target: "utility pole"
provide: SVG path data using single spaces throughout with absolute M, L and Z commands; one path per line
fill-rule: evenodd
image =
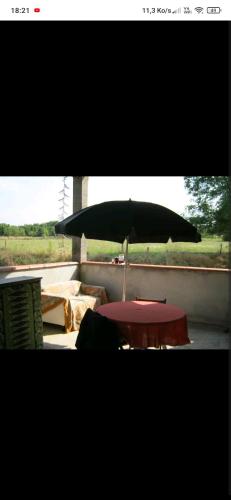
M 61 191 L 60 190 L 59 195 L 62 197 L 58 200 L 60 204 L 60 211 L 58 219 L 61 221 L 67 216 L 67 212 L 66 208 L 68 207 L 67 198 L 69 198 L 69 196 L 66 192 L 70 189 L 69 188 L 66 183 L 67 176 L 63 176 L 63 187 Z M 59 242 L 59 252 L 61 260 L 65 260 L 65 237 L 64 235 L 60 235 L 58 240 Z
M 88 206 L 88 176 L 74 176 L 73 179 L 73 213 L 74 213 Z M 87 253 L 86 240 L 84 236 L 82 238 L 76 237 L 72 237 L 72 260 L 82 263 L 80 262 L 87 260 Z
M 66 192 L 70 189 L 69 188 L 66 183 L 67 176 L 64 176 L 63 179 L 63 189 L 58 193 L 62 196 L 61 197 L 59 200 L 60 204 L 61 202 L 60 209 L 59 221 L 62 221 L 67 215 L 66 207 L 68 207 L 67 198 L 69 198 L 69 196 Z

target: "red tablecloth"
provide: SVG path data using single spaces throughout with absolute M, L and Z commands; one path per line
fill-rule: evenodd
M 131 347 L 139 347 L 143 348 L 152 347 L 159 347 L 162 345 L 172 345 L 170 346 L 183 345 L 191 342 L 188 336 L 187 319 L 185 312 L 177 306 L 168 304 L 163 304 L 155 302 L 141 301 L 127 301 L 125 302 L 114 302 L 103 305 L 97 308 L 97 312 L 116 322 L 119 328 L 120 332 L 128 342 Z

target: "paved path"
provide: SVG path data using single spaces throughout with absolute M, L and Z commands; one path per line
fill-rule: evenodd
M 221 327 L 199 324 L 189 323 L 189 337 L 191 341 L 191 345 L 172 347 L 168 346 L 167 348 L 176 350 L 195 349 L 229 349 L 230 345 L 229 336 L 230 338 L 230 333 L 225 333 Z M 62 327 L 57 327 L 53 325 L 46 325 L 44 327 L 44 349 L 76 349 L 75 344 L 78 332 L 74 332 L 66 334 L 63 331 Z

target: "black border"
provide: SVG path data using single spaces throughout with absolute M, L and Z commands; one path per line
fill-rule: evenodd
M 126 22 L 24 22 L 7 23 L 7 30 L 2 29 L 0 38 L 5 50 L 2 63 L 5 76 L 2 86 L 6 107 L 2 120 L 2 153 L 4 157 L 3 176 L 13 171 L 24 175 L 28 170 L 38 175 L 66 170 L 72 175 L 79 170 L 100 175 L 122 173 L 132 175 L 136 171 L 150 175 L 206 175 L 227 172 L 228 156 L 228 21 Z M 13 31 L 17 48 L 7 50 L 6 43 Z M 28 41 L 33 49 L 29 58 Z

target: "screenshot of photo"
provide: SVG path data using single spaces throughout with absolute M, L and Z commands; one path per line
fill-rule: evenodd
M 164 21 L 212 21 L 231 20 L 231 4 L 230 0 L 189 0 L 182 1 L 178 0 L 72 0 L 3 0 L 0 5 L 0 20 L 12 20 L 16 21 L 25 20 L 106 20 L 127 20 Z

